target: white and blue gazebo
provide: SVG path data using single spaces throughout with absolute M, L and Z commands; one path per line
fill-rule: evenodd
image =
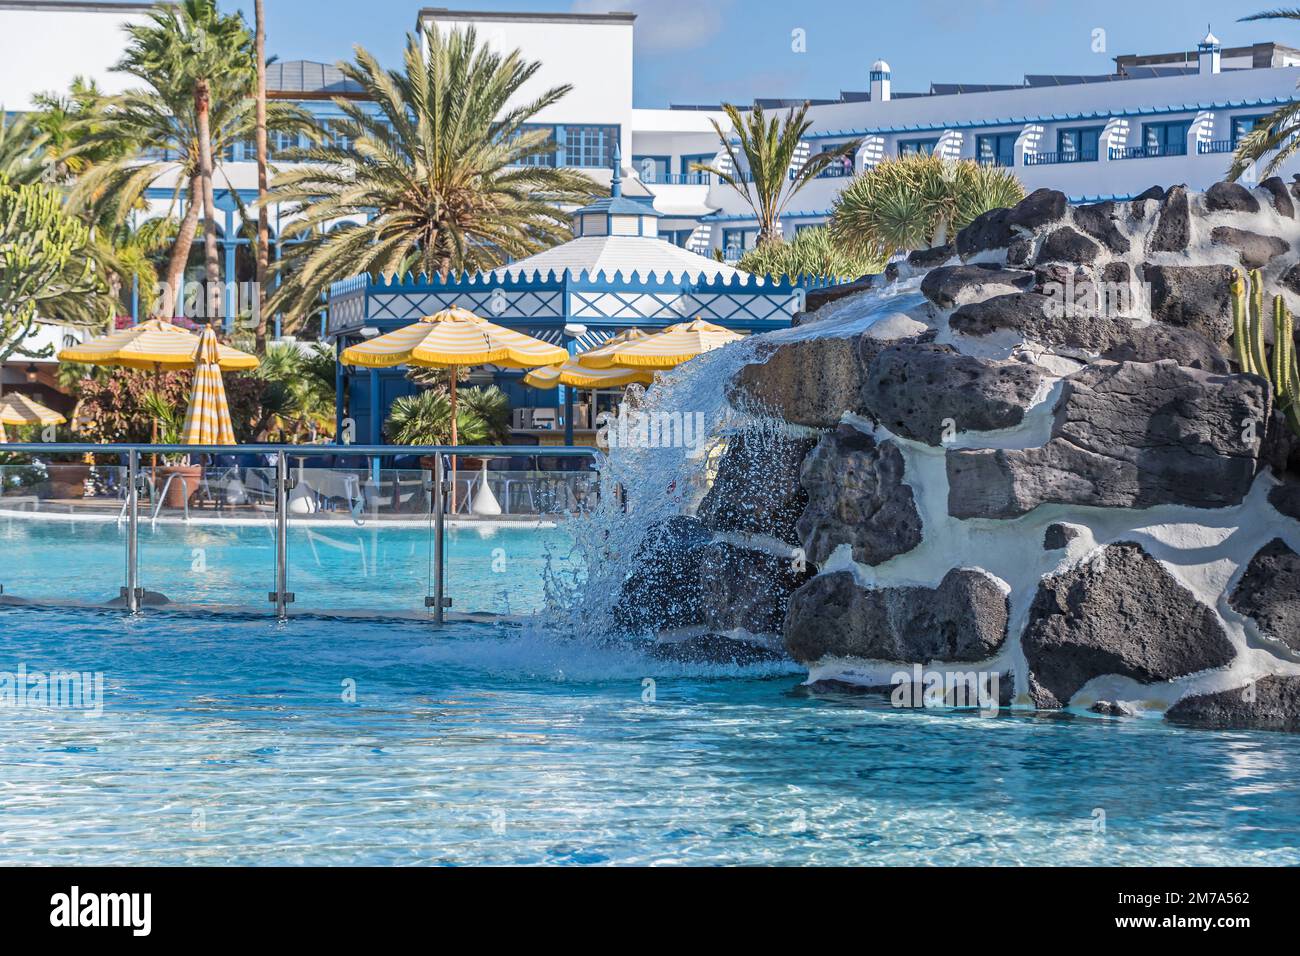
M 358 341 L 399 328 L 455 304 L 500 324 L 566 348 L 572 355 L 595 347 L 632 326 L 651 332 L 697 316 L 731 329 L 751 333 L 788 327 L 794 314 L 802 310 L 805 290 L 834 280 L 788 281 L 754 276 L 659 238 L 659 212 L 647 201 L 623 196 L 616 165 L 610 196 L 573 212 L 573 240 L 492 271 L 436 276 L 378 278 L 364 274 L 334 283 L 329 292 L 326 331 L 339 352 Z M 336 414 L 341 423 L 347 414 L 354 422 L 356 442 L 379 444 L 381 424 L 393 400 L 414 390 L 401 369 L 361 370 L 339 365 Z M 493 381 L 509 395 L 514 407 L 555 407 L 562 410 L 566 443 L 573 443 L 572 389 L 541 392 L 521 385 L 522 371 L 496 370 Z

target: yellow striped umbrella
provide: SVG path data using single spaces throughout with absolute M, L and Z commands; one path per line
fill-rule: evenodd
M 24 393 L 11 393 L 0 400 L 0 424 L 17 425 L 38 425 L 63 424 L 67 419 L 59 413 L 39 403 Z
M 7 443 L 4 425 L 24 426 L 29 425 L 53 425 L 62 424 L 67 421 L 64 416 L 44 406 L 22 393 L 12 393 L 0 401 L 0 443 Z
M 635 384 L 649 385 L 653 383 L 653 372 L 618 368 L 600 369 L 591 369 L 571 361 L 560 365 L 549 366 L 532 371 L 523 378 L 524 384 L 537 388 L 548 389 L 561 385 L 586 389 L 615 388 Z
M 451 369 L 450 402 L 452 445 L 457 445 L 456 407 L 457 383 L 456 370 L 462 366 L 495 365 L 510 368 L 535 368 L 564 363 L 569 357 L 566 350 L 513 330 L 488 322 L 468 310 L 453 306 L 410 325 L 345 349 L 339 358 L 345 364 L 374 368 L 391 367 L 404 364 Z
M 578 362 L 589 368 L 600 369 L 614 367 L 628 369 L 670 369 L 698 355 L 743 338 L 741 334 L 696 317 L 693 321 L 675 324 L 661 332 L 637 341 L 632 341 L 579 355 Z
M 614 388 L 634 384 L 648 385 L 653 383 L 653 372 L 612 368 L 604 369 L 595 369 L 584 366 L 578 359 L 571 359 L 560 365 L 555 365 L 535 370 L 524 377 L 523 383 L 538 388 L 553 388 L 562 385 L 579 388 Z M 598 355 L 627 342 L 647 339 L 649 334 L 633 327 L 614 336 L 597 348 L 587 351 L 582 356 Z
M 161 319 L 153 319 L 60 351 L 57 358 L 61 361 L 130 368 L 148 371 L 174 370 L 194 367 L 200 337 L 188 330 Z M 223 345 L 217 345 L 220 367 L 226 371 L 257 368 L 259 361 L 255 356 Z
M 198 445 L 234 445 L 235 439 L 220 367 L 220 346 L 211 327 L 204 327 L 195 353 L 194 378 L 190 400 L 180 439 L 181 444 Z

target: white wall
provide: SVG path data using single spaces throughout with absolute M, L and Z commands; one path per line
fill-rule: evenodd
M 95 80 L 106 93 L 118 93 L 132 84 L 129 77 L 111 72 L 111 68 L 120 59 L 126 45 L 125 24 L 144 22 L 148 5 L 96 3 L 33 4 L 0 0 L 0 105 L 11 112 L 31 109 L 33 95 L 45 92 L 66 93 L 74 77 L 79 75 Z

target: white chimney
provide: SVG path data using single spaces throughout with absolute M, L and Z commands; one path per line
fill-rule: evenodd
M 887 101 L 891 99 L 891 73 L 889 64 L 881 58 L 873 63 L 870 70 L 870 98 L 872 102 Z
M 1198 71 L 1200 75 L 1219 74 L 1221 70 L 1221 44 L 1217 37 L 1207 30 L 1207 34 L 1198 46 Z

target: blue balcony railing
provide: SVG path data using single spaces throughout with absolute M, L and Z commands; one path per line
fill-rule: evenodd
M 1188 153 L 1186 143 L 1161 145 L 1156 144 L 1134 147 L 1111 147 L 1109 151 L 1109 158 L 1115 160 L 1184 156 Z
M 1094 150 L 1085 150 L 1083 151 L 1065 151 L 1034 153 L 1026 153 L 1025 158 L 1025 165 L 1041 165 L 1086 162 L 1096 162 L 1099 154 Z
M 1235 151 L 1235 146 L 1231 140 L 1211 140 L 1207 141 L 1199 141 L 1197 145 L 1198 154 L 1230 153 Z
M 649 185 L 710 185 L 712 181 L 711 174 L 704 172 L 687 172 L 685 173 L 676 173 L 652 174 L 648 177 L 643 175 L 642 181 Z

